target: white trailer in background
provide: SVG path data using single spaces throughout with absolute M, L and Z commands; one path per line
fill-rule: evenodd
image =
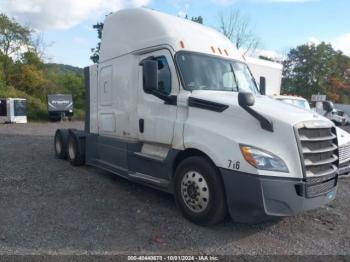
M 26 99 L 20 98 L 0 98 L 0 123 L 27 123 L 27 108 Z
M 266 95 L 278 95 L 280 94 L 282 75 L 283 65 L 279 63 L 266 60 L 257 58 L 249 57 L 245 57 L 246 62 L 248 65 L 258 85 L 260 86 L 262 80 L 266 82 Z

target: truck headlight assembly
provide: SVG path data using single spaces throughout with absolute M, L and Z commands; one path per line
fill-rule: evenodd
M 243 156 L 246 161 L 253 166 L 258 169 L 265 170 L 283 172 L 288 172 L 288 169 L 285 163 L 282 159 L 275 155 L 271 153 L 264 150 L 260 149 L 250 146 L 244 145 L 240 145 L 240 149 Z

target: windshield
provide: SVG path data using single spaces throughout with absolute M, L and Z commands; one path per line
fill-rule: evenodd
M 308 102 L 305 100 L 291 99 L 285 98 L 283 99 L 277 99 L 279 100 L 287 103 L 292 104 L 300 108 L 301 108 L 305 109 L 310 110 L 310 106 Z
M 255 82 L 246 64 L 239 62 L 206 55 L 182 52 L 177 55 L 176 59 L 184 84 L 184 88 L 188 90 L 208 90 L 241 92 L 251 92 L 257 95 L 258 90 Z

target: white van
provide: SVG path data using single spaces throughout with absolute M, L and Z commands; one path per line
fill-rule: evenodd
M 58 129 L 55 135 L 55 151 L 58 158 L 68 158 L 73 165 L 87 164 L 101 168 L 131 180 L 174 194 L 177 205 L 185 217 L 198 224 L 212 224 L 220 222 L 228 212 L 234 220 L 247 223 L 260 221 L 273 217 L 289 216 L 325 205 L 335 198 L 337 186 L 338 152 L 334 124 L 326 118 L 264 96 L 264 85 L 259 89 L 244 60 L 235 47 L 226 37 L 212 29 L 190 21 L 155 11 L 141 8 L 125 10 L 109 15 L 104 23 L 99 64 L 85 68 L 87 109 L 84 131 Z

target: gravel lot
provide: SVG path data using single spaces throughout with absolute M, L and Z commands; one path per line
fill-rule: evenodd
M 176 209 L 172 196 L 146 187 L 130 183 L 109 173 L 90 167 L 73 167 L 66 161 L 55 159 L 53 152 L 53 135 L 56 128 L 61 127 L 83 128 L 82 122 L 65 123 L 32 123 L 24 125 L 0 125 L 0 254 L 36 254 L 40 253 L 77 254 L 93 253 L 100 254 L 170 253 L 193 254 L 199 253 L 223 254 L 350 254 L 350 178 L 340 179 L 337 199 L 326 207 L 297 216 L 263 224 L 251 226 L 234 223 L 230 221 L 211 227 L 199 227 L 185 220 Z

